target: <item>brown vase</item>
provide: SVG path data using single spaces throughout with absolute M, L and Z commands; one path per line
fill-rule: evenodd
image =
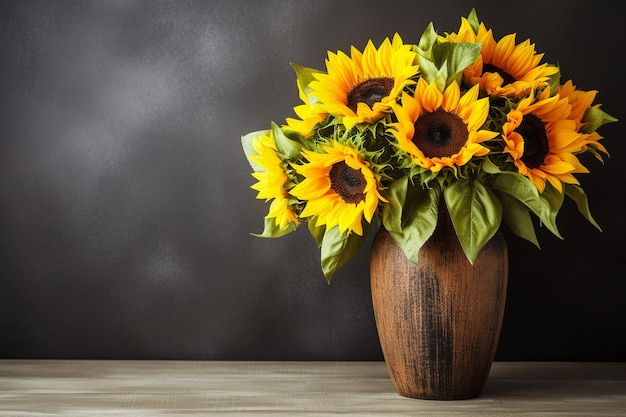
M 504 311 L 508 274 L 508 252 L 504 236 L 499 232 L 483 247 L 473 265 L 469 263 L 460 245 L 448 215 L 441 215 L 435 232 L 420 250 L 418 264 L 411 263 L 389 233 L 381 226 L 372 243 L 370 271 L 373 306 L 378 333 L 385 361 L 396 390 L 402 396 L 421 399 L 454 400 L 474 398 L 481 394 L 488 376 L 498 343 Z

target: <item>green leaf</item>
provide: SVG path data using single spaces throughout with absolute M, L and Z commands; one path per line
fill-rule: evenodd
M 435 83 L 439 90 L 442 91 L 453 82 L 461 83 L 462 79 L 462 73 L 464 69 L 475 61 L 480 53 L 481 47 L 480 43 L 435 42 L 431 44 L 436 35 L 433 30 L 425 32 L 420 41 L 420 45 L 417 49 L 418 55 L 417 60 L 424 79 L 429 83 Z
M 470 43 L 442 42 L 436 43 L 433 47 L 433 53 L 435 57 L 435 63 L 443 70 L 445 67 L 445 73 L 443 73 L 447 81 L 444 86 L 447 86 L 453 82 L 461 83 L 463 70 L 476 61 L 481 51 L 481 43 Z
M 476 34 L 478 33 L 480 21 L 479 20 L 475 8 L 472 8 L 471 12 L 470 13 L 467 18 L 468 21 L 473 30 Z
M 491 174 L 499 174 L 503 172 L 503 171 L 488 158 L 484 159 L 482 164 L 482 168 L 486 173 Z
M 575 202 L 580 213 L 594 226 L 600 231 L 602 231 L 601 227 L 597 223 L 592 216 L 590 210 L 587 197 L 584 191 L 580 186 L 572 184 L 564 184 L 564 190 L 565 194 L 571 198 Z
M 281 229 L 277 226 L 274 218 L 265 218 L 264 223 L 264 230 L 262 234 L 256 234 L 252 233 L 250 234 L 257 237 L 268 238 L 276 238 L 284 236 L 296 230 L 298 226 L 294 223 L 289 223 L 285 228 Z
M 435 64 L 435 63 L 424 57 L 418 54 L 417 58 L 419 67 L 423 77 L 429 84 L 437 82 L 437 86 L 442 92 L 445 85 L 445 76 L 441 75 L 439 69 Z
M 564 199 L 564 194 L 559 191 L 548 183 L 547 183 L 543 193 L 540 194 L 540 199 L 544 204 L 544 211 L 541 217 L 542 223 L 546 224 L 549 230 L 558 237 L 562 239 L 563 238 L 558 231 L 556 225 L 556 218 Z
M 302 146 L 300 143 L 287 137 L 282 130 L 276 123 L 272 122 L 271 126 L 271 130 L 273 134 L 277 149 L 278 153 L 286 159 L 292 161 L 299 159 L 301 155 L 300 153 Z
M 266 171 L 262 166 L 251 159 L 249 155 L 255 155 L 256 151 L 254 150 L 253 143 L 255 139 L 260 136 L 265 136 L 269 135 L 270 130 L 261 130 L 259 131 L 251 132 L 241 137 L 242 144 L 243 150 L 250 165 L 255 172 Z
M 503 194 L 507 194 L 522 203 L 538 217 L 543 224 L 556 236 L 561 237 L 556 224 L 556 215 L 550 205 L 549 201 L 541 197 L 537 189 L 531 181 L 526 177 L 518 173 L 505 171 L 495 176 L 491 185 L 493 189 L 498 191 Z
M 338 227 L 334 227 L 326 231 L 324 235 L 321 247 L 321 266 L 325 277 L 329 284 L 336 270 L 357 255 L 365 241 L 366 232 L 361 236 L 354 233 L 347 233 L 341 234 Z
M 314 217 L 308 221 L 308 227 L 309 231 L 316 242 L 318 247 L 321 247 L 324 236 L 326 230 L 326 226 L 316 226 L 317 221 L 317 217 Z
M 444 197 L 449 214 L 461 245 L 468 259 L 472 264 L 481 249 L 493 236 L 499 229 L 502 216 L 502 206 L 496 195 L 477 179 L 462 179 L 453 183 L 444 190 Z
M 595 131 L 601 126 L 607 123 L 613 122 L 617 122 L 618 119 L 608 114 L 598 107 L 591 107 L 586 110 L 583 119 L 584 125 L 581 130 L 584 133 L 590 133 Z
M 510 196 L 521 202 L 539 217 L 541 217 L 544 208 L 543 203 L 540 199 L 538 190 L 528 178 L 518 173 L 505 171 L 501 171 L 500 174 L 495 176 L 491 185 L 493 189 Z
M 538 249 L 540 246 L 536 236 L 534 226 L 528 208 L 519 200 L 506 193 L 498 192 L 497 194 L 503 208 L 503 220 L 514 234 L 533 243 Z
M 418 65 L 423 78 L 430 84 L 441 78 L 439 69 L 436 64 L 432 49 L 437 40 L 437 34 L 431 21 L 424 31 L 416 47 Z
M 440 196 L 440 192 L 436 188 L 424 189 L 418 186 L 408 187 L 408 189 L 402 215 L 402 226 L 400 231 L 387 229 L 407 257 L 412 262 L 417 263 L 419 251 L 423 245 L 432 235 L 437 225 L 438 211 Z
M 389 185 L 385 195 L 389 203 L 384 205 L 382 211 L 382 222 L 386 230 L 390 232 L 395 232 L 400 233 L 402 229 L 402 214 L 408 186 L 408 176 L 405 176 L 394 181 Z
M 435 30 L 432 22 L 428 24 L 428 25 L 424 31 L 417 45 L 417 51 L 419 55 L 429 60 L 432 60 L 432 48 L 436 41 L 438 36 Z
M 291 62 L 291 67 L 295 70 L 298 84 L 303 93 L 305 94 L 310 104 L 312 104 L 318 101 L 316 97 L 311 94 L 312 90 L 310 87 L 310 83 L 316 80 L 315 73 L 321 73 L 321 71 L 314 69 L 300 66 Z

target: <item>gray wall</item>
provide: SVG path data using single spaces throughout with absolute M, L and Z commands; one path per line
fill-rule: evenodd
M 0 13 L 0 358 L 278 359 L 381 360 L 370 298 L 367 249 L 338 272 L 329 287 L 321 274 L 317 249 L 305 228 L 279 240 L 253 238 L 249 232 L 260 232 L 267 207 L 249 187 L 254 182 L 240 145 L 240 136 L 291 116 L 298 99 L 291 63 L 322 69 L 327 50 L 348 50 L 351 43 L 361 49 L 370 37 L 377 44 L 397 30 L 406 41 L 416 41 L 430 20 L 439 32 L 454 31 L 473 6 L 464 1 L 140 1 L 2 1 Z M 507 233 L 511 269 L 506 313 L 496 360 L 626 360 L 624 165 L 626 146 L 621 122 L 600 129 L 612 157 L 603 165 L 590 161 L 591 175 L 581 177 L 595 216 L 605 232 L 595 231 L 569 203 L 558 220 L 565 241 L 540 230 L 541 250 Z M 624 120 L 623 40 L 626 36 L 622 15 L 602 1 L 527 1 L 508 6 L 505 1 L 474 1 L 479 15 L 499 36 L 516 31 L 520 41 L 530 37 L 548 61 L 561 63 L 564 79 L 573 78 L 579 89 L 599 89 L 598 101 L 606 111 Z

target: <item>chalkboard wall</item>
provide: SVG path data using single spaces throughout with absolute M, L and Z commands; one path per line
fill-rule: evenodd
M 367 248 L 340 270 L 329 286 L 322 275 L 317 247 L 305 228 L 280 239 L 260 239 L 249 234 L 261 232 L 268 207 L 250 187 L 255 182 L 240 145 L 240 136 L 293 116 L 293 106 L 299 104 L 292 63 L 323 70 L 327 51 L 349 51 L 350 44 L 362 49 L 370 38 L 377 44 L 398 31 L 405 41 L 416 41 L 431 20 L 439 33 L 455 31 L 473 7 L 498 38 L 514 31 L 520 41 L 530 38 L 547 61 L 561 64 L 564 80 L 571 78 L 581 90 L 600 90 L 596 101 L 609 113 L 626 121 L 624 70 L 626 24 L 611 2 L 531 1 L 509 3 L 500 1 L 333 1 L 161 1 L 124 0 L 44 1 L 2 1 L 0 16 L 0 358 L 244 359 L 249 360 L 382 360 L 371 306 Z M 564 241 L 541 228 L 538 234 L 541 250 L 504 230 L 509 245 L 510 271 L 507 306 L 496 360 L 626 361 L 625 175 L 626 145 L 622 121 L 600 128 L 611 157 L 604 162 L 585 160 L 592 173 L 580 177 L 603 233 L 588 224 L 568 202 L 557 220 Z

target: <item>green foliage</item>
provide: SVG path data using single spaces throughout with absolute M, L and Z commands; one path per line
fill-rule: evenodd
M 462 179 L 451 184 L 444 190 L 443 194 L 451 220 L 462 247 L 468 259 L 472 264 L 481 249 L 493 236 L 499 229 L 502 213 L 502 205 L 495 194 L 478 179 Z
M 251 159 L 250 156 L 256 153 L 253 147 L 253 142 L 255 138 L 269 134 L 269 130 L 262 130 L 258 131 L 252 132 L 242 136 L 241 140 L 244 153 L 249 163 L 255 172 L 264 171 L 263 167 Z
M 274 137 L 275 142 L 278 152 L 285 160 L 294 161 L 298 160 L 301 156 L 302 145 L 298 142 L 291 139 L 286 136 L 278 125 L 272 122 L 271 125 L 271 131 Z
M 311 82 L 316 80 L 314 74 L 321 73 L 321 71 L 297 65 L 298 64 L 291 63 L 292 68 L 295 70 L 298 84 L 300 88 L 307 98 L 310 104 L 312 104 L 318 101 L 316 97 L 311 94 L 312 92 L 310 85 Z
M 422 75 L 428 83 L 435 83 L 440 91 L 443 91 L 450 83 L 454 82 L 461 83 L 463 70 L 468 66 L 476 61 L 481 49 L 480 43 L 468 43 L 436 42 L 437 36 L 431 24 L 424 33 L 416 48 L 418 55 L 418 61 Z
M 251 233 L 253 236 L 265 238 L 276 238 L 284 236 L 296 230 L 296 225 L 293 223 L 289 223 L 286 227 L 282 229 L 277 226 L 274 219 L 266 218 L 264 220 L 264 229 L 261 234 L 257 234 Z
M 389 232 L 408 258 L 413 262 L 417 263 L 419 250 L 432 234 L 437 224 L 439 197 L 440 193 L 435 189 L 423 189 L 418 186 L 410 186 L 408 178 L 404 177 L 391 183 L 389 191 L 389 204 L 385 205 L 382 212 L 383 225 Z
M 540 246 L 536 236 L 532 219 L 527 205 L 526 205 L 516 198 L 505 192 L 495 192 L 502 205 L 503 214 L 502 212 L 503 219 L 506 224 L 513 233 L 522 238 L 527 240 L 532 243 L 538 248 L 540 248 Z
M 565 184 L 564 189 L 565 194 L 573 200 L 576 204 L 579 211 L 583 216 L 586 219 L 595 227 L 600 231 L 602 231 L 601 227 L 598 224 L 592 216 L 589 207 L 587 197 L 584 191 L 581 186 L 570 184 Z
M 364 243 L 366 237 L 351 233 L 340 233 L 338 226 L 325 231 L 322 241 L 321 248 L 321 268 L 329 284 L 333 276 L 337 269 L 342 266 L 359 253 Z
M 472 8 L 471 12 L 470 13 L 467 18 L 468 21 L 474 32 L 474 33 L 478 33 L 480 22 L 477 15 L 475 8 Z
M 597 130 L 601 126 L 607 123 L 613 122 L 617 122 L 619 120 L 614 117 L 608 114 L 598 107 L 591 107 L 586 110 L 583 120 L 585 124 L 582 129 L 581 129 L 583 133 L 591 133 Z

